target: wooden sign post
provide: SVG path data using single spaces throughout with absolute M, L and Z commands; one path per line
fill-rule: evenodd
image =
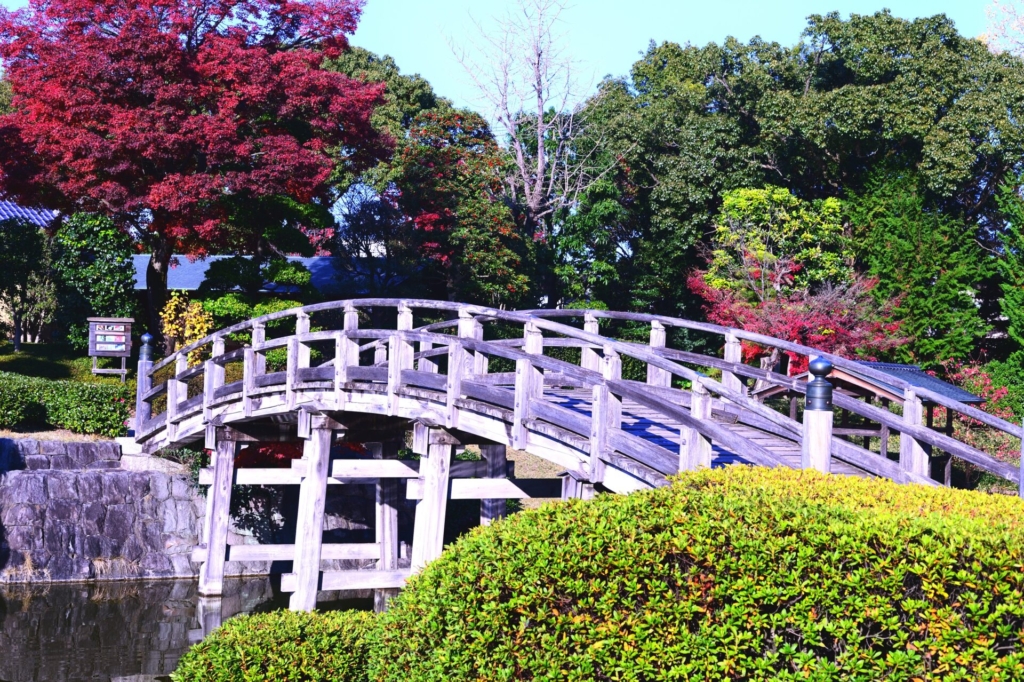
M 120 374 L 122 383 L 126 382 L 127 373 L 126 360 L 131 354 L 132 345 L 131 328 L 134 318 L 113 318 L 93 317 L 86 319 L 89 323 L 89 355 L 92 359 L 92 374 Z M 98 368 L 97 361 L 98 357 L 121 357 L 121 369 L 104 369 Z

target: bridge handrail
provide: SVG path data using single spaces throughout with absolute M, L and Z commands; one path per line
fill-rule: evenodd
M 781 385 L 799 384 L 770 371 L 711 357 L 613 339 L 560 322 L 558 318 L 590 318 L 661 324 L 666 327 L 685 328 L 730 337 L 811 357 L 824 357 L 840 368 L 847 368 L 916 395 L 1016 437 L 1024 437 L 1023 428 L 943 395 L 910 384 L 906 381 L 853 361 L 798 344 L 738 329 L 662 315 L 595 310 L 569 309 L 506 311 L 475 305 L 435 300 L 366 298 L 327 302 L 283 310 L 221 329 L 181 349 L 151 366 L 150 376 L 180 357 L 216 341 L 281 319 L 337 310 L 347 311 L 378 307 L 435 310 L 469 315 L 481 322 L 500 320 L 524 325 L 533 324 L 539 329 L 579 341 L 581 346 L 605 347 L 686 380 L 699 383 L 711 392 L 785 428 L 782 415 L 741 392 L 732 391 L 724 384 L 679 364 L 675 360 L 716 367 L 737 375 L 759 378 Z M 858 401 L 855 405 L 843 407 L 922 441 L 957 455 L 1009 480 L 1020 479 L 1017 470 L 971 447 L 928 429 L 916 429 L 884 410 L 868 410 Z M 329 340 L 334 331 L 301 334 L 273 339 L 261 345 L 261 349 L 286 345 L 289 337 L 301 336 L 300 341 Z M 448 319 L 401 332 L 407 336 L 412 333 L 424 334 L 458 325 L 459 319 Z M 480 352 L 498 355 L 497 345 L 509 350 L 518 340 L 481 342 Z M 455 338 L 467 343 L 467 338 L 438 335 L 416 339 L 445 346 Z M 393 331 L 375 330 L 381 332 L 378 338 L 360 349 L 378 346 Z M 373 338 L 370 330 L 362 329 L 352 337 Z M 536 355 L 525 354 L 535 366 L 540 366 Z M 562 371 L 569 367 L 580 370 L 575 364 L 563 363 Z

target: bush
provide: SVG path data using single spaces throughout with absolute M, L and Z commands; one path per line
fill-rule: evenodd
M 736 467 L 686 475 L 669 487 L 626 496 L 602 496 L 592 501 L 549 505 L 466 535 L 412 581 L 374 629 L 369 679 L 381 681 L 502 680 L 631 680 L 704 679 L 803 680 L 1024 679 L 1024 571 L 1024 502 L 1015 498 L 783 470 Z
M 125 422 L 130 416 L 130 409 L 134 397 L 131 385 L 88 383 L 73 381 L 56 381 L 0 372 L 0 428 L 11 428 L 49 425 L 76 432 L 113 437 L 124 435 L 126 431 Z
M 281 681 L 308 681 L 361 682 L 366 680 L 368 645 L 365 636 L 373 621 L 373 614 L 359 611 L 299 613 L 286 611 L 240 616 L 231 619 L 185 654 L 171 678 L 174 682 Z

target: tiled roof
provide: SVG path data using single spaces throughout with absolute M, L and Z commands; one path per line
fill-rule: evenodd
M 913 386 L 931 391 L 962 403 L 973 404 L 984 403 L 985 399 L 970 393 L 925 372 L 919 366 L 893 363 L 861 361 L 860 364 L 892 376 L 902 379 Z M 877 380 L 861 377 L 873 383 L 880 384 Z M 893 388 L 894 392 L 899 393 L 903 392 Z
M 174 256 L 176 264 L 171 267 L 168 274 L 168 288 L 171 290 L 196 291 L 205 278 L 207 270 L 211 262 L 222 259 L 229 256 L 210 256 L 203 260 L 190 261 L 187 256 Z M 314 288 L 323 293 L 329 293 L 338 288 L 340 280 L 346 276 L 339 270 L 334 257 L 288 257 L 289 261 L 302 263 L 311 273 L 311 282 Z M 146 255 L 133 255 L 135 274 L 135 290 L 142 290 L 146 289 L 146 272 L 150 256 Z M 271 284 L 267 287 L 268 291 L 282 291 Z
M 25 208 L 12 202 L 0 200 L 0 220 L 15 219 L 21 219 L 26 220 L 40 227 L 48 227 L 59 214 L 57 212 L 44 209 Z

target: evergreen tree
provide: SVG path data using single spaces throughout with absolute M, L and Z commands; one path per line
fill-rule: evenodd
M 918 179 L 910 173 L 877 173 L 868 183 L 866 192 L 849 203 L 855 239 L 861 250 L 860 258 L 868 276 L 879 281 L 873 292 L 881 300 L 897 300 L 892 316 L 901 323 L 902 332 L 913 340 L 897 350 L 900 360 L 933 366 L 945 360 L 967 357 L 988 328 L 980 313 L 976 294 L 981 281 L 988 276 L 991 266 L 975 239 L 976 227 L 937 210 L 929 204 Z

